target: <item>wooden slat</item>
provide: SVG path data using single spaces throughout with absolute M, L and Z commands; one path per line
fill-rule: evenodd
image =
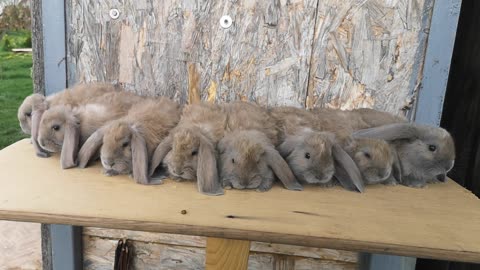
M 401 186 L 371 186 L 364 194 L 354 193 L 338 188 L 324 189 L 317 187 L 307 187 L 301 192 L 289 191 L 279 186 L 266 193 L 248 191 L 228 190 L 224 196 L 209 197 L 198 193 L 194 183 L 179 183 L 170 181 L 158 186 L 137 185 L 128 177 L 106 177 L 100 173 L 100 168 L 60 170 L 58 156 L 47 159 L 36 158 L 32 147 L 26 139 L 0 151 L 0 215 L 1 219 L 115 228 L 216 237 L 350 250 L 475 262 L 480 262 L 480 200 L 451 180 L 444 184 L 430 185 L 424 189 L 414 189 Z
M 205 270 L 221 270 L 225 269 L 238 270 L 243 270 L 247 269 L 248 263 L 249 254 L 250 246 L 250 241 L 244 240 L 234 240 L 230 239 L 207 237 L 206 256 L 206 261 Z
M 83 229 L 83 234 L 87 236 L 95 236 L 103 238 L 117 239 L 126 238 L 133 240 L 138 241 L 171 245 L 176 245 L 194 247 L 206 247 L 206 237 L 161 233 L 155 233 L 136 231 L 110 229 L 87 227 Z M 356 252 L 310 247 L 259 242 L 252 241 L 250 250 L 254 252 L 271 253 L 301 257 L 306 257 L 327 260 L 333 260 L 355 263 L 357 262 L 358 256 Z
M 133 247 L 132 252 L 132 263 L 129 270 L 143 270 L 148 269 L 169 270 L 173 269 L 186 270 L 192 270 L 205 269 L 205 248 L 178 246 L 172 246 L 153 243 L 148 243 L 133 240 L 131 243 Z M 295 270 L 309 270 L 313 269 L 338 270 L 352 270 L 357 269 L 357 264 L 353 263 L 299 257 L 273 254 L 250 252 L 248 263 L 248 270 L 279 270 L 284 269 Z M 115 249 L 117 244 L 117 239 L 114 240 L 98 237 L 85 236 L 83 244 L 84 248 L 84 270 L 111 270 L 113 266 Z

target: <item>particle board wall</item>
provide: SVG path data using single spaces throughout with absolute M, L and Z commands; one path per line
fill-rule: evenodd
M 183 103 L 200 101 L 221 102 L 236 100 L 249 100 L 264 105 L 291 105 L 301 107 L 330 107 L 346 109 L 362 107 L 371 107 L 399 114 L 408 112 L 414 103 L 421 76 L 432 9 L 434 0 L 350 0 L 346 1 L 324 0 L 275 0 L 263 1 L 241 0 L 232 1 L 182 0 L 155 1 L 149 0 L 108 0 L 104 1 L 66 0 L 68 83 L 106 81 L 120 84 L 130 91 L 149 96 L 165 95 Z M 182 243 L 158 238 L 160 234 L 94 229 L 86 229 L 85 234 L 85 264 L 88 269 L 110 269 L 113 258 L 115 239 L 126 236 L 133 238 L 139 246 L 135 263 L 137 269 L 153 268 L 160 262 L 170 269 L 202 269 L 204 261 L 204 238 L 176 236 Z M 253 243 L 249 269 L 354 269 L 356 264 L 356 253 L 287 246 L 282 246 L 280 253 L 274 249 L 254 249 L 269 244 Z M 220 26 L 220 17 L 229 15 L 234 22 L 226 29 Z M 115 20 L 109 16 L 110 9 L 118 9 L 121 15 Z M 182 259 L 172 256 L 177 252 L 183 255 Z

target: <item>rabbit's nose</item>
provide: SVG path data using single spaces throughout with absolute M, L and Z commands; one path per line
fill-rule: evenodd
M 182 174 L 182 170 L 178 168 L 174 168 L 173 171 L 174 174 L 178 175 Z
M 110 160 L 106 160 L 108 161 L 104 161 L 103 164 L 107 167 L 113 167 L 115 164 L 115 162 Z

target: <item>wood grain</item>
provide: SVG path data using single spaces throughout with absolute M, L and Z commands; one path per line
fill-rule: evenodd
M 93 236 L 112 239 L 118 239 L 127 238 L 132 240 L 153 243 L 172 245 L 204 248 L 206 245 L 206 237 L 186 235 L 159 233 L 154 233 L 137 231 L 121 230 L 87 227 L 83 229 L 83 233 L 86 237 Z M 300 246 L 269 243 L 251 241 L 250 251 L 253 252 L 269 253 L 299 257 L 305 257 L 333 261 L 339 261 L 355 263 L 357 262 L 357 253 L 353 252 L 338 250 Z
M 183 103 L 193 99 L 225 101 L 242 99 L 256 101 L 264 105 L 286 104 L 303 106 L 306 98 L 309 63 L 311 55 L 317 0 L 273 1 L 253 1 L 249 0 L 229 1 L 193 1 L 173 0 L 165 1 L 109 0 L 105 1 L 69 0 L 70 13 L 67 18 L 68 30 L 68 47 L 69 82 L 108 81 L 121 83 L 129 90 L 144 95 L 165 95 Z M 225 29 L 220 26 L 219 19 L 225 15 L 231 16 L 233 23 L 230 28 Z M 108 14 L 111 8 L 120 9 L 120 17 L 114 21 Z
M 310 75 L 309 79 L 307 107 L 311 108 L 315 106 L 348 109 L 363 107 L 370 107 L 399 114 L 402 110 L 409 110 L 415 99 L 421 78 L 433 2 L 432 0 L 409 0 L 389 1 L 385 0 L 363 1 L 350 0 L 346 1 L 327 0 L 319 1 L 316 20 Z
M 132 240 L 133 252 L 133 259 L 130 270 L 171 269 L 187 270 L 194 269 L 205 269 L 205 257 L 206 253 L 204 248 L 180 246 L 173 246 L 151 242 L 147 242 Z M 324 260 L 284 255 L 250 252 L 248 263 L 248 270 L 261 270 L 300 269 L 307 270 L 314 269 L 337 270 L 352 270 L 357 269 L 357 265 L 354 263 Z M 84 236 L 84 269 L 89 270 L 108 270 L 112 269 L 115 249 L 118 239 L 112 239 L 93 236 Z M 279 268 L 283 266 L 288 266 L 288 268 Z
M 250 247 L 250 241 L 244 240 L 234 240 L 230 239 L 207 237 L 206 255 L 206 259 L 205 270 L 221 270 L 225 269 L 238 270 L 243 270 L 247 269 Z
M 371 186 L 363 195 L 336 188 L 324 189 L 317 187 L 308 187 L 302 192 L 289 191 L 277 186 L 267 193 L 236 191 L 227 191 L 224 196 L 212 197 L 202 195 L 197 192 L 194 183 L 180 183 L 169 181 L 159 186 L 147 186 L 137 185 L 127 177 L 107 177 L 101 174 L 99 166 L 85 169 L 60 170 L 58 156 L 47 159 L 36 158 L 28 140 L 23 140 L 0 151 L 0 166 L 6 169 L 0 170 L 0 219 L 67 224 L 205 236 L 339 249 L 474 262 L 480 262 L 480 200 L 451 180 L 444 184 L 431 185 L 423 189 L 414 189 L 401 186 Z M 23 167 L 28 162 L 29 171 Z

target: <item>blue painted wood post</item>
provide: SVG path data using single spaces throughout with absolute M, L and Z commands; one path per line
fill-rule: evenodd
M 62 90 L 67 87 L 66 47 L 65 6 L 64 0 L 45 0 L 41 2 L 41 16 L 43 39 L 43 61 L 44 69 L 45 95 L 50 95 Z M 73 226 L 61 225 L 50 225 L 48 227 L 50 238 L 50 243 L 45 247 L 51 247 L 51 252 L 45 252 L 42 254 L 51 254 L 51 258 L 44 258 L 44 262 L 48 260 L 48 267 L 54 270 L 78 270 L 83 269 L 82 248 L 82 228 Z
M 461 0 L 450 0 L 446 1 L 435 1 L 424 64 L 423 77 L 416 104 L 415 118 L 415 122 L 432 125 L 439 126 L 443 108 L 443 103 L 446 91 L 450 66 L 454 45 L 461 4 Z M 415 270 L 416 258 L 409 257 L 375 254 L 362 253 L 360 256 L 360 269 L 365 270 Z

